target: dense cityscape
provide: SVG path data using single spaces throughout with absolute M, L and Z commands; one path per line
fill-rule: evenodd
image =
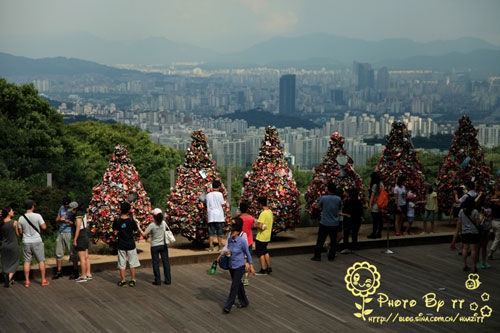
M 472 79 L 473 73 L 465 71 L 448 73 L 429 70 L 409 70 L 389 71 L 385 66 L 374 71 L 370 64 L 354 62 L 352 68 L 339 70 L 282 70 L 266 68 L 205 71 L 200 68 L 162 71 L 161 77 L 117 83 L 102 82 L 69 84 L 41 78 L 32 81 L 40 93 L 59 101 L 58 111 L 65 116 L 84 116 L 103 121 L 110 120 L 138 127 L 149 132 L 155 142 L 182 150 L 190 145 L 190 132 L 201 128 L 207 133 L 214 156 L 220 166 L 249 166 L 257 155 L 264 128 L 252 125 L 252 120 L 245 115 L 238 119 L 239 112 L 250 110 L 254 113 L 284 115 L 296 118 L 295 126 L 278 126 L 282 143 L 291 163 L 302 169 L 310 169 L 318 163 L 326 150 L 331 133 L 338 132 L 347 138 L 346 147 L 357 165 L 363 165 L 368 158 L 382 150 L 382 144 L 370 145 L 364 142 L 366 138 L 387 136 L 394 120 L 402 120 L 408 127 L 413 137 L 428 137 L 438 134 L 452 134 L 456 126 L 456 117 L 462 114 L 470 114 L 476 121 L 479 143 L 489 147 L 500 144 L 500 125 L 490 121 L 500 113 L 500 77 Z

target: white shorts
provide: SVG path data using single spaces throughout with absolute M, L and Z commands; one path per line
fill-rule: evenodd
M 130 268 L 135 268 L 140 266 L 140 263 L 138 257 L 137 251 L 138 250 L 135 249 L 131 250 L 118 250 L 118 269 L 126 269 L 127 263 L 128 261 L 129 267 Z

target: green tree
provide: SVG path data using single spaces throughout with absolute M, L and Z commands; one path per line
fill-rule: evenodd
M 4 79 L 0 79 L 0 138 L 0 176 L 41 185 L 45 182 L 46 172 L 55 172 L 60 169 L 61 162 L 65 151 L 65 147 L 62 139 L 63 127 L 62 117 L 50 106 L 47 101 L 39 97 L 37 92 L 32 84 L 20 86 L 9 83 Z
M 90 121 L 70 124 L 66 127 L 65 136 L 70 143 L 71 150 L 67 151 L 67 156 L 76 161 L 77 169 L 55 181 L 63 187 L 74 193 L 74 196 L 86 204 L 89 200 L 92 188 L 101 181 L 103 173 L 107 166 L 116 145 L 121 144 L 128 146 L 130 158 L 140 174 L 142 183 L 151 200 L 153 206 L 163 207 L 170 188 L 170 171 L 182 162 L 182 152 L 153 143 L 147 133 L 136 128 L 121 124 L 109 124 Z
M 423 150 L 425 151 L 419 151 L 418 156 L 419 160 L 422 165 L 422 171 L 425 177 L 425 181 L 430 184 L 434 184 L 440 168 L 446 155 Z

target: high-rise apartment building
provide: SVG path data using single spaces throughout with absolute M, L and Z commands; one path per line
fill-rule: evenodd
M 374 72 L 369 63 L 363 63 L 353 62 L 353 69 L 354 79 L 356 90 L 361 90 L 367 88 L 374 88 Z
M 279 114 L 285 114 L 292 115 L 296 113 L 295 103 L 296 99 L 296 74 L 287 74 L 280 77 L 280 84 L 279 107 Z
M 381 67 L 377 72 L 377 84 L 376 86 L 378 91 L 386 92 L 389 88 L 389 73 L 387 67 Z

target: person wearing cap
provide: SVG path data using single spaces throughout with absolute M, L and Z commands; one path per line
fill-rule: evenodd
M 44 244 L 41 237 L 41 230 L 46 230 L 47 227 L 41 215 L 34 212 L 35 206 L 35 202 L 32 200 L 26 200 L 25 207 L 26 212 L 19 218 L 18 225 L 18 234 L 22 236 L 22 240 L 24 263 L 25 287 L 30 287 L 30 278 L 29 278 L 31 263 L 33 256 L 35 257 L 38 262 L 41 275 L 41 286 L 47 286 L 50 284 L 46 277 L 46 270 L 45 257 Z
M 77 270 L 77 265 L 76 254 L 72 244 L 73 223 L 70 219 L 71 210 L 75 209 L 79 206 L 76 202 L 72 202 L 68 197 L 65 197 L 60 208 L 59 207 L 58 215 L 56 218 L 56 222 L 60 224 L 57 236 L 56 243 L 56 257 L 57 271 L 53 277 L 54 280 L 63 277 L 62 268 L 62 264 L 64 255 L 66 250 L 68 252 L 73 262 L 73 271 Z
M 230 313 L 232 307 L 237 296 L 239 301 L 238 307 L 241 308 L 247 307 L 249 303 L 242 280 L 245 273 L 246 265 L 246 261 L 248 261 L 250 272 L 255 275 L 252 258 L 248 248 L 248 242 L 241 236 L 243 224 L 242 218 L 236 217 L 234 220 L 235 223 L 231 225 L 231 236 L 228 241 L 227 250 L 222 251 L 221 255 L 229 257 L 229 269 L 232 281 L 229 295 L 223 309 L 223 313 Z
M 148 225 L 145 231 L 143 232 L 138 222 L 137 224 L 142 236 L 146 238 L 151 234 L 151 251 L 153 270 L 154 278 L 153 285 L 161 285 L 161 278 L 159 264 L 160 255 L 163 264 L 164 276 L 164 283 L 168 285 L 171 284 L 171 277 L 170 266 L 168 258 L 168 247 L 165 241 L 165 232 L 167 228 L 167 225 L 163 218 L 163 213 L 160 208 L 156 208 L 152 211 L 154 222 Z

